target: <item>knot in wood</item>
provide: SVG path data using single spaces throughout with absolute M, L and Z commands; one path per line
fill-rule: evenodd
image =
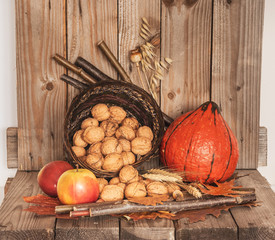
M 49 91 L 53 90 L 54 86 L 52 82 L 48 82 L 46 85 L 46 89 Z
M 175 99 L 173 98 L 177 95 L 172 91 L 167 94 L 169 95 L 167 95 L 170 100 Z

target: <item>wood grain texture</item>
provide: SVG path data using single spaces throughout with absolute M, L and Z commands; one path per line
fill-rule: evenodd
M 67 26 L 68 60 L 74 62 L 79 55 L 91 63 L 103 72 L 112 78 L 117 79 L 117 74 L 106 58 L 102 53 L 97 46 L 99 41 L 104 40 L 116 57 L 117 55 L 117 0 L 104 0 L 100 1 L 92 0 L 67 0 Z M 68 105 L 71 101 L 78 91 L 72 87 L 68 87 Z M 70 73 L 71 76 L 78 79 L 75 75 Z
M 12 182 L 14 178 L 8 178 L 6 181 L 4 188 L 4 195 L 6 195 L 10 187 L 11 183 Z
M 37 172 L 24 172 L 18 171 L 15 177 L 11 183 L 8 191 L 4 198 L 3 202 L 0 209 L 0 238 L 3 239 L 44 239 L 54 239 L 55 217 L 49 216 L 38 217 L 33 213 L 22 211 L 30 205 L 24 202 L 22 196 L 31 196 L 36 195 L 41 192 L 37 183 Z
M 60 53 L 64 55 L 65 49 L 64 8 L 64 0 L 52 1 L 38 1 L 34 0 L 26 1 L 22 1 L 16 0 L 16 39 L 17 57 L 16 61 L 17 65 L 17 93 L 18 125 L 18 151 L 19 161 L 18 165 L 20 170 L 38 170 L 45 164 L 51 161 L 63 158 L 63 125 L 65 112 L 66 98 L 66 87 L 64 83 L 58 80 L 59 76 L 65 71 L 51 60 L 51 56 L 55 53 Z
M 18 166 L 18 128 L 16 127 L 10 127 L 6 129 L 7 141 L 7 167 L 10 168 L 17 168 Z
M 199 239 L 210 240 L 218 240 L 222 239 L 225 240 L 229 240 L 238 239 L 237 234 L 238 228 L 229 212 L 222 212 L 221 216 L 217 218 L 213 216 L 207 216 L 205 221 L 201 222 L 193 223 L 189 223 L 187 219 L 181 219 L 175 222 L 176 239 L 182 239 L 195 240 Z
M 244 169 L 246 168 L 255 169 L 258 165 L 258 152 L 260 92 L 261 62 L 262 37 L 263 25 L 264 0 L 255 1 L 251 0 L 237 1 L 215 0 L 213 10 L 213 26 L 212 79 L 212 100 L 216 102 L 221 108 L 223 116 L 238 139 L 240 154 L 238 168 Z
M 120 239 L 126 240 L 131 239 L 164 239 L 171 240 L 175 239 L 174 226 L 172 221 L 165 219 L 161 219 L 157 218 L 156 220 L 140 220 L 136 222 L 132 221 L 128 221 L 124 219 L 121 219 L 120 230 L 121 231 L 120 235 Z
M 202 0 L 182 1 L 178 0 L 170 1 L 162 0 L 162 7 L 161 40 L 161 57 L 170 57 L 173 61 L 172 66 L 166 79 L 162 81 L 161 88 L 161 106 L 163 111 L 170 116 L 174 118 L 197 107 L 209 99 L 210 89 L 211 32 L 212 6 L 212 0 Z
M 152 34 L 160 31 L 160 23 L 161 8 L 160 1 L 156 0 L 149 0 L 151 1 L 142 0 L 136 1 L 132 0 L 128 1 L 118 0 L 118 27 L 119 25 L 118 33 L 119 39 L 118 48 L 118 60 L 131 78 L 132 82 L 138 86 L 143 87 L 138 75 L 138 72 L 136 66 L 130 62 L 129 55 L 130 51 L 145 43 L 145 40 L 139 36 L 141 22 L 141 18 L 144 17 L 148 20 Z M 149 239 L 174 239 L 169 237 L 174 235 L 174 231 L 173 222 L 170 220 L 161 220 L 153 221 L 147 220 L 136 222 L 126 222 L 121 219 L 121 238 L 124 239 L 140 238 Z M 147 169 L 159 167 L 159 157 L 154 157 L 148 162 L 143 163 L 138 169 Z M 141 73 L 146 92 L 148 91 L 145 76 Z M 149 230 L 151 234 L 147 234 Z
M 107 240 L 119 239 L 119 219 L 114 217 L 104 216 L 105 217 L 84 218 L 77 220 L 71 220 L 57 219 L 56 228 L 56 232 L 55 239 L 57 240 L 78 239 L 76 240 L 99 239 L 109 239 Z
M 143 86 L 139 78 L 137 69 L 135 65 L 130 61 L 130 51 L 135 49 L 145 43 L 145 40 L 139 36 L 140 31 L 140 27 L 142 22 L 141 18 L 144 17 L 148 20 L 152 34 L 160 31 L 160 1 L 156 0 L 149 0 L 151 1 L 141 0 L 137 1 L 133 0 L 126 1 L 122 0 L 118 0 L 119 22 L 119 30 L 118 34 L 119 38 L 119 52 L 118 57 L 119 61 L 130 77 L 133 83 L 143 88 Z M 144 75 L 141 73 L 146 92 L 148 89 Z
M 160 31 L 160 1 L 156 0 L 141 0 L 137 1 L 133 0 L 128 1 L 118 0 L 118 35 L 119 39 L 118 48 L 118 59 L 122 66 L 126 71 L 134 84 L 138 86 L 142 87 L 138 74 L 136 66 L 131 63 L 129 56 L 130 51 L 145 43 L 145 40 L 139 36 L 140 31 L 140 27 L 142 22 L 141 18 L 145 17 L 148 21 L 153 34 Z M 145 162 L 139 169 L 147 169 L 157 167 L 159 166 L 159 157 L 153 157 L 149 162 Z M 141 73 L 145 87 L 145 90 L 149 91 L 148 90 L 143 73 L 142 75 Z
M 265 178 L 261 176 L 259 172 L 255 170 L 239 170 L 238 175 L 240 176 L 249 174 L 249 175 L 239 179 L 236 183 L 245 187 L 251 187 L 255 188 L 255 192 L 260 205 L 259 207 L 245 208 L 243 207 L 231 209 L 230 211 L 235 221 L 238 226 L 239 238 L 241 240 L 256 239 L 261 239 L 269 240 L 274 239 L 275 233 L 275 195 Z
M 267 159 L 268 143 L 267 128 L 265 127 L 260 127 L 259 130 L 259 141 L 258 158 L 258 167 L 261 166 L 267 166 Z

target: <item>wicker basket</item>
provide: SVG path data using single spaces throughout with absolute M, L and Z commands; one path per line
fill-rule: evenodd
M 145 155 L 140 157 L 133 165 L 135 167 L 152 158 L 158 151 L 160 143 L 164 133 L 164 122 L 160 108 L 152 97 L 144 90 L 132 84 L 119 81 L 106 81 L 97 83 L 82 92 L 74 98 L 67 112 L 64 125 L 65 141 L 65 148 L 69 155 L 69 160 L 73 165 L 78 164 L 82 167 L 91 170 L 99 177 L 112 177 L 117 175 L 117 172 L 112 172 L 93 168 L 84 162 L 79 160 L 71 149 L 73 136 L 76 131 L 80 129 L 81 123 L 84 119 L 91 116 L 91 108 L 98 103 L 104 103 L 110 106 L 114 105 L 122 107 L 127 113 L 127 117 L 134 117 L 138 120 L 140 124 L 148 126 L 152 129 L 154 136 L 152 143 L 152 148 L 150 152 Z

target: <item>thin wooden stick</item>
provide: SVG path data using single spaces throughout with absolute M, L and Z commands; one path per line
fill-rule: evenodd
M 88 74 L 82 69 L 78 67 L 72 63 L 65 59 L 65 58 L 58 54 L 55 54 L 53 57 L 53 59 L 61 65 L 65 67 L 75 73 L 81 77 L 86 81 L 93 84 L 94 83 L 96 83 L 96 81 Z
M 85 59 L 79 56 L 76 60 L 74 64 L 82 69 L 86 72 L 97 81 L 113 81 L 115 80 L 111 78 L 104 73 L 102 72 L 97 68 Z
M 69 216 L 88 216 L 93 217 L 98 216 L 118 214 L 124 214 L 142 212 L 167 211 L 173 212 L 177 212 L 189 210 L 195 210 L 214 207 L 214 206 L 229 205 L 239 205 L 257 200 L 255 194 L 248 194 L 243 196 L 234 198 L 227 197 L 223 197 L 208 199 L 204 199 L 199 201 L 197 200 L 188 200 L 176 202 L 175 201 L 169 202 L 165 202 L 161 204 L 154 206 L 148 206 L 130 202 L 128 200 L 124 200 L 121 204 L 114 204 L 99 206 L 91 206 L 86 210 L 81 209 L 80 211 L 71 211 Z M 87 210 L 89 210 L 89 216 L 87 211 Z
M 60 78 L 60 79 L 74 87 L 80 90 L 85 90 L 83 89 L 89 88 L 90 85 L 82 82 L 71 77 L 65 74 L 63 74 Z

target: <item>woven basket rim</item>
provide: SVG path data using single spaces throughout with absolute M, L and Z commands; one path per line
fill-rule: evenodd
M 139 160 L 132 164 L 133 167 L 136 167 L 143 163 L 143 162 L 148 161 L 158 152 L 161 141 L 164 134 L 164 120 L 160 108 L 153 97 L 150 95 L 143 89 L 133 84 L 119 81 L 104 81 L 96 83 L 87 89 L 82 91 L 77 95 L 73 99 L 67 111 L 64 122 L 64 144 L 66 152 L 69 153 L 69 157 L 68 161 L 75 166 L 77 164 L 84 168 L 91 170 L 96 176 L 101 177 L 112 177 L 116 176 L 119 172 L 112 172 L 101 169 L 97 169 L 90 166 L 84 162 L 80 161 L 76 156 L 72 150 L 71 147 L 68 131 L 68 123 L 71 112 L 74 110 L 74 106 L 87 94 L 91 92 L 97 88 L 110 86 L 110 89 L 112 86 L 121 87 L 119 86 L 128 88 L 137 93 L 141 94 L 144 99 L 148 100 L 156 113 L 158 123 L 159 123 L 159 135 L 155 143 L 150 152 L 143 156 L 141 156 Z

